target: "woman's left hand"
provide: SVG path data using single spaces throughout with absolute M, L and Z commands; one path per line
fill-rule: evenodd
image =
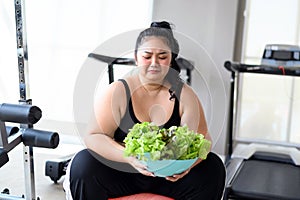
M 182 178 L 186 175 L 188 174 L 191 169 L 190 167 L 189 169 L 179 174 L 175 174 L 171 176 L 166 177 L 166 181 L 167 180 L 174 182 L 175 182 Z

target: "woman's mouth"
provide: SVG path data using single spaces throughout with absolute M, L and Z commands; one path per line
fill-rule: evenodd
M 157 70 L 148 70 L 148 73 L 155 74 L 159 73 L 161 71 Z

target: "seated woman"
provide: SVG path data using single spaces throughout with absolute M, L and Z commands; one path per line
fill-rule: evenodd
M 124 157 L 124 147 L 122 143 L 129 129 L 136 123 L 145 122 L 152 122 L 161 127 L 167 128 L 174 126 L 187 125 L 191 130 L 204 135 L 206 139 L 210 139 L 202 106 L 194 90 L 179 78 L 179 67 L 175 60 L 179 52 L 179 46 L 169 23 L 165 22 L 153 22 L 150 27 L 141 32 L 137 39 L 134 53 L 138 72 L 118 81 L 112 83 L 103 97 L 99 99 L 95 108 L 96 121 L 85 138 L 87 148 L 77 153 L 70 164 L 64 185 L 66 192 L 70 192 L 69 199 L 78 200 L 102 200 L 140 193 L 153 193 L 181 200 L 187 199 L 192 200 L 218 200 L 222 198 L 225 181 L 225 167 L 218 156 L 210 152 L 205 160 L 198 159 L 193 166 L 184 172 L 167 177 L 156 177 L 153 173 L 148 171 L 146 166 L 134 157 Z

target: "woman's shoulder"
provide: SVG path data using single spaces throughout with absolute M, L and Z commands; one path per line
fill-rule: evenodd
M 192 87 L 186 83 L 183 83 L 182 88 L 182 93 L 189 94 L 195 93 L 194 92 L 194 91 Z
M 98 88 L 95 96 L 99 98 L 109 98 L 121 97 L 125 95 L 126 93 L 126 91 L 124 85 L 121 81 L 115 81 L 111 83 L 110 84 L 99 87 Z
M 127 78 L 121 78 L 117 80 L 116 80 L 110 84 L 109 88 L 114 89 L 123 89 L 127 86 L 130 86 L 132 83 L 132 79 L 134 78 L 130 77 L 125 77 Z
M 193 88 L 189 85 L 185 83 L 184 83 L 182 87 L 181 96 L 181 100 L 191 100 L 193 98 L 198 98 L 197 94 L 196 93 Z
M 121 88 L 122 84 L 120 81 L 115 81 L 109 84 L 110 85 L 102 86 L 98 89 L 106 92 L 106 93 L 110 93 L 110 92 L 119 88 Z
M 112 92 L 119 94 L 124 95 L 127 93 L 125 92 L 130 92 L 130 91 L 133 86 L 131 85 L 134 85 L 134 78 L 130 77 L 125 78 L 119 79 L 111 83 L 108 88 L 109 91 Z

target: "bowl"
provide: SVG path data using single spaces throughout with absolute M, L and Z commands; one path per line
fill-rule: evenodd
M 149 159 L 146 161 L 140 161 L 143 162 L 147 167 L 148 171 L 153 172 L 155 176 L 163 177 L 175 175 L 173 174 L 179 174 L 191 167 L 196 161 L 199 158 L 194 158 L 196 159 L 180 160 L 153 160 Z

